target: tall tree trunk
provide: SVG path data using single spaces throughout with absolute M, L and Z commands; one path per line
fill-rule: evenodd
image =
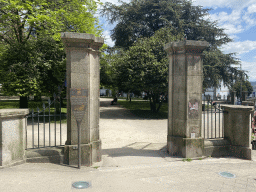
M 20 103 L 20 108 L 28 108 L 28 97 L 26 96 L 22 97 L 21 95 L 20 97 L 20 101 L 19 105 Z
M 156 112 L 160 112 L 159 111 L 162 105 L 162 101 L 160 101 L 157 109 Z
M 151 111 L 155 113 L 157 112 L 156 107 L 156 99 L 155 94 L 151 93 L 150 98 L 150 103 Z
M 153 96 L 153 112 L 156 113 L 156 105 L 157 99 L 154 93 Z

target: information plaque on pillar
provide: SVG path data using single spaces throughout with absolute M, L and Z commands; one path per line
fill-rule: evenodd
M 85 113 L 85 111 L 87 107 L 88 94 L 88 90 L 87 89 L 83 89 L 71 88 L 70 91 L 70 96 L 71 108 L 75 118 L 77 121 L 77 122 L 81 123 Z
M 75 118 L 77 122 L 78 138 L 78 167 L 80 170 L 81 166 L 81 131 L 80 126 L 84 116 L 87 105 L 88 95 L 88 90 L 86 89 L 81 89 L 71 88 L 70 91 L 70 96 L 71 108 L 73 112 Z

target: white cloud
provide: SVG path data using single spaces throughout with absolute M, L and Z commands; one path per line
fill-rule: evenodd
M 206 18 L 208 18 L 212 21 L 218 21 L 218 26 L 225 29 L 225 31 L 224 32 L 231 36 L 235 34 L 238 34 L 242 32 L 251 28 L 251 27 L 256 25 L 256 20 L 255 16 L 256 10 L 256 0 L 207 0 L 209 1 L 201 0 L 194 0 L 193 3 L 195 5 L 201 5 L 205 7 L 216 8 L 227 8 L 232 9 L 232 11 L 229 15 L 227 12 L 221 12 L 213 14 L 211 14 Z
M 249 62 L 241 61 L 242 66 L 242 70 L 246 71 L 246 72 L 249 77 L 249 81 L 256 81 L 256 69 L 255 65 L 256 67 L 256 62 Z
M 227 0 L 206 0 L 208 1 L 202 0 L 193 0 L 193 4 L 196 5 L 200 5 L 206 7 L 204 6 L 211 7 L 225 7 L 229 5 L 229 1 Z
M 200 5 L 206 7 L 210 7 L 215 8 L 219 7 L 220 8 L 225 8 L 239 9 L 243 9 L 243 8 L 248 6 L 254 3 L 256 3 L 255 0 L 193 0 L 193 4 L 196 5 Z
M 241 25 L 236 25 L 229 23 L 225 23 L 227 24 L 224 24 L 220 27 L 223 28 L 224 28 L 224 32 L 228 34 L 229 35 L 236 34 L 241 32 L 245 30 L 244 29 Z
M 230 38 L 234 40 L 239 40 L 240 37 L 236 35 L 232 34 L 228 36 L 230 37 Z
M 246 40 L 248 41 L 238 42 L 231 42 L 227 44 L 222 46 L 221 49 L 223 51 L 226 53 L 237 53 L 238 55 L 238 56 L 244 53 L 246 53 L 251 51 L 255 49 L 256 49 L 256 41 L 252 41 Z
M 235 34 L 240 33 L 243 31 L 244 31 L 244 27 L 240 24 L 242 24 L 241 14 L 242 16 L 242 11 L 240 10 L 234 10 L 230 13 L 232 14 L 225 13 L 227 12 L 223 12 L 212 14 L 211 14 L 209 19 L 212 21 L 218 21 L 218 23 L 219 27 L 223 28 L 225 33 L 229 34 L 227 35 L 231 35 Z
M 215 20 L 217 20 L 222 23 L 225 22 L 235 22 L 239 21 L 241 14 L 241 10 L 233 10 L 231 14 L 229 14 L 225 12 L 220 12 L 216 14 L 211 14 L 210 18 L 214 21 Z
M 111 47 L 115 46 L 114 45 L 114 42 L 112 40 L 110 36 L 110 31 L 106 30 L 108 31 L 104 31 L 103 34 L 104 39 L 104 43 L 110 46 Z
M 249 14 L 249 12 L 247 12 L 246 14 L 245 12 L 245 16 L 244 14 L 242 18 L 243 20 L 247 25 L 247 28 L 251 28 L 249 27 L 256 25 L 256 19 L 255 14 Z M 256 13 L 256 10 L 255 11 Z
M 252 4 L 254 5 L 250 5 L 247 10 L 248 10 L 248 13 L 255 13 L 256 11 L 256 4 Z

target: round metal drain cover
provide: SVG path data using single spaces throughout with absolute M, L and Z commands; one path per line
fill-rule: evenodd
M 219 175 L 220 175 L 227 178 L 234 178 L 237 177 L 233 174 L 228 172 L 220 172 Z
M 91 186 L 89 182 L 83 181 L 77 181 L 79 182 L 75 182 L 72 184 L 72 188 L 73 187 L 77 189 L 82 189 L 89 188 Z

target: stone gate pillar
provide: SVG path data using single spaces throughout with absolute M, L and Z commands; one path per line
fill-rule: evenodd
M 235 105 L 236 99 L 235 100 L 236 95 L 236 91 L 232 91 L 231 94 L 231 104 L 234 105 Z
M 76 119 L 71 109 L 70 100 L 70 89 L 86 89 L 88 94 L 87 103 L 85 110 L 85 114 L 81 123 L 81 165 L 91 166 L 93 162 L 97 162 L 101 160 L 101 142 L 99 136 L 99 90 L 100 80 L 99 49 L 104 43 L 104 39 L 90 34 L 65 32 L 60 35 L 65 46 L 66 56 L 67 60 L 66 65 L 67 97 L 67 140 L 64 149 L 64 162 L 70 165 L 78 165 L 78 135 Z
M 201 136 L 202 100 L 202 92 L 203 70 L 202 66 L 203 62 L 201 58 L 202 51 L 208 46 L 208 43 L 204 41 L 200 41 L 184 40 L 185 41 L 172 42 L 165 45 L 165 50 L 167 51 L 169 59 L 169 71 L 168 116 L 168 126 L 167 149 L 170 154 L 180 156 L 187 158 L 199 157 L 203 155 L 204 140 Z

